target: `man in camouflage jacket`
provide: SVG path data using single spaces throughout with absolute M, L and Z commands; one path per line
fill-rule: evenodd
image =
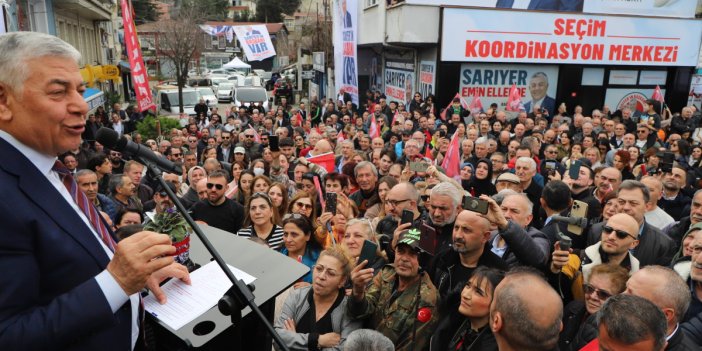
M 418 261 L 419 230 L 411 229 L 401 234 L 397 244 L 394 265 L 386 265 L 375 277 L 371 268 L 364 269 L 365 263 L 361 262 L 352 272 L 353 292 L 346 309 L 351 318 L 366 320 L 366 324 L 388 337 L 399 351 L 420 351 L 428 348 L 430 338 L 438 321 L 438 292 L 426 272 L 421 271 Z M 367 283 L 372 280 L 372 284 L 366 289 Z

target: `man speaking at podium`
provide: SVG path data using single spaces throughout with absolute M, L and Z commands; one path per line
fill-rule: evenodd
M 0 171 L 0 270 L 0 350 L 132 350 L 141 346 L 140 329 L 143 313 L 139 292 L 147 285 L 163 304 L 166 298 L 157 285 L 167 277 L 176 277 L 190 283 L 186 267 L 176 264 L 171 256 L 175 251 L 168 236 L 150 232 L 141 232 L 116 244 L 98 213 L 56 156 L 80 145 L 88 108 L 82 95 L 85 88 L 78 66 L 80 55 L 72 46 L 55 37 L 39 33 L 21 32 L 0 35 Z

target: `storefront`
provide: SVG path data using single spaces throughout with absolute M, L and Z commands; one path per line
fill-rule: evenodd
M 593 15 L 561 12 L 519 11 L 498 9 L 442 7 L 440 51 L 438 67 L 438 86 L 439 102 L 443 107 L 457 91 L 469 101 L 475 96 L 479 96 L 485 108 L 494 102 L 504 108 L 510 88 L 514 85 L 521 91 L 525 108 L 530 108 L 538 104 L 553 113 L 560 102 L 565 102 L 571 114 L 575 105 L 580 105 L 587 111 L 607 105 L 614 111 L 625 106 L 640 107 L 642 102 L 651 95 L 658 84 L 664 91 L 665 99 L 672 111 L 678 111 L 687 104 L 691 77 L 697 64 L 702 36 L 702 22 L 689 18 L 659 18 L 616 15 Z

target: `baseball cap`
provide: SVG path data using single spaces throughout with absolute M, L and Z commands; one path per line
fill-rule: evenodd
M 418 252 L 422 249 L 419 247 L 421 234 L 420 230 L 416 228 L 411 228 L 400 233 L 399 238 L 397 244 L 398 246 L 402 244 L 410 246 L 414 250 Z
M 498 176 L 497 180 L 496 178 L 496 183 L 501 181 L 510 182 L 516 184 L 520 184 L 521 182 L 518 176 L 514 174 L 509 172 L 505 172 Z
M 235 153 L 245 154 L 245 148 L 240 146 L 234 149 L 234 153 L 237 154 Z

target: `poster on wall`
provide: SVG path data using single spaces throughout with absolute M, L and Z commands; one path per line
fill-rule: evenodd
M 621 14 L 662 17 L 693 18 L 699 11 L 696 0 L 631 0 L 627 1 L 619 0 L 563 0 L 559 1 L 539 0 L 415 0 L 404 0 L 409 4 L 444 6 L 463 6 L 489 8 L 529 10 L 566 12 L 580 12 L 610 14 Z
M 698 64 L 702 22 L 697 20 L 660 18 L 631 17 L 539 12 L 446 8 L 443 19 L 441 59 L 445 61 L 468 62 L 483 62 L 591 64 L 595 65 L 612 64 L 620 65 L 675 66 L 693 67 Z M 523 23 L 530 23 L 527 28 Z
M 357 13 L 358 5 L 357 0 L 334 0 L 334 21 L 333 44 L 334 46 L 335 88 L 338 92 L 343 91 L 351 96 L 352 102 L 358 106 L 359 102 L 358 72 L 357 42 Z
M 548 65 L 510 65 L 488 64 L 462 64 L 460 74 L 459 92 L 464 99 L 469 102 L 474 95 L 479 97 L 486 108 L 493 103 L 497 103 L 501 110 L 505 108 L 511 87 L 515 85 L 521 96 L 525 110 L 532 111 L 534 106 L 538 105 L 548 110 L 551 115 L 556 108 L 555 99 L 559 72 L 558 66 Z
M 388 103 L 392 101 L 405 104 L 410 102 L 414 93 L 414 63 L 408 62 L 404 62 L 385 60 L 385 94 Z
M 702 109 L 702 75 L 698 74 L 692 75 L 690 90 L 688 97 L 688 105 L 694 104 L 698 110 Z
M 387 60 L 386 63 L 384 75 L 384 92 L 388 103 L 392 101 L 406 104 L 412 99 L 414 90 L 415 67 L 414 63 L 393 61 Z
M 419 84 L 419 92 L 423 98 L 421 99 L 426 99 L 427 96 L 434 94 L 435 90 L 436 64 L 432 61 L 420 61 Z
M 609 106 L 611 111 L 616 111 L 626 107 L 630 108 L 633 111 L 637 110 L 644 113 L 643 107 L 647 99 L 649 99 L 653 94 L 655 89 L 653 88 L 642 89 L 636 88 L 610 88 L 612 89 L 607 89 L 605 99 L 605 105 Z M 662 94 L 665 95 L 665 89 L 661 89 Z
M 382 58 L 379 56 L 374 54 L 371 58 L 371 62 L 369 82 L 369 89 L 372 91 L 382 91 L 384 90 L 382 70 Z

